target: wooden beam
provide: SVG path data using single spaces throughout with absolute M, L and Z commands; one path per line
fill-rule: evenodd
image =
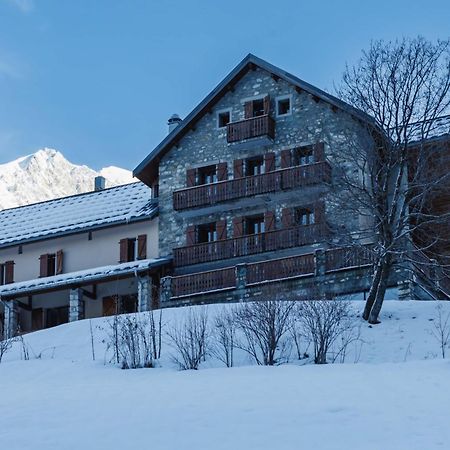
M 314 101 L 317 103 L 320 101 L 320 98 L 314 95 L 312 96 Z
M 81 288 L 83 295 L 93 300 L 96 300 L 97 298 L 97 286 L 98 285 L 94 284 L 92 286 L 92 292 L 89 291 L 83 288 Z
M 295 90 L 299 95 L 302 91 L 302 89 L 300 87 L 296 86 L 295 85 Z
M 273 79 L 277 82 L 279 81 L 280 77 L 278 75 L 274 74 L 271 75 L 272 79 Z

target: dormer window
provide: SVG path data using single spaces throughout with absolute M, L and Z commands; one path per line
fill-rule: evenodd
M 219 128 L 223 128 L 227 126 L 227 124 L 231 122 L 231 109 L 227 109 L 227 110 L 218 111 L 217 116 L 217 127 Z

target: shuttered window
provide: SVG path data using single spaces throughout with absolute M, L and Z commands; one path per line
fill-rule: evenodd
M 62 274 L 63 272 L 63 252 L 64 251 L 60 250 L 56 253 L 56 274 Z
M 196 181 L 197 176 L 197 172 L 196 169 L 187 169 L 186 174 L 186 186 L 188 187 L 192 187 L 196 185 L 197 183 L 197 179 Z
M 270 97 L 266 95 L 266 97 L 258 99 L 248 101 L 244 103 L 244 115 L 245 119 L 248 119 L 264 115 L 268 115 L 270 111 Z
M 265 231 L 268 232 L 275 230 L 275 215 L 273 211 L 267 211 L 264 213 L 264 217 Z
M 190 225 L 192 226 L 188 226 L 186 230 L 186 245 L 194 245 L 196 242 L 196 229 L 194 225 Z
M 139 260 L 146 259 L 147 257 L 147 235 L 143 234 L 138 236 L 138 241 L 137 239 L 138 244 L 137 251 L 137 259 Z
M 228 178 L 227 168 L 227 164 L 226 162 L 222 162 L 217 165 L 217 177 L 218 181 L 226 181 Z
M 233 218 L 233 237 L 239 237 L 243 236 L 244 232 L 243 227 L 243 221 L 244 223 L 243 217 L 237 217 Z
M 325 160 L 325 150 L 324 143 L 322 142 L 317 142 L 314 147 L 314 158 L 315 162 L 321 162 Z
M 287 149 L 288 150 L 282 150 L 281 153 L 281 167 L 282 169 L 287 168 L 292 166 L 292 159 L 291 150 Z
M 0 285 L 9 284 L 14 282 L 14 261 L 7 261 L 3 264 L 0 264 Z
M 223 240 L 227 239 L 227 235 L 226 222 L 225 220 L 221 220 L 216 222 L 217 238 L 219 240 Z
M 283 208 L 282 211 L 282 224 L 283 228 L 288 228 L 293 226 L 293 213 L 292 208 Z
M 271 172 L 275 170 L 275 153 L 271 152 L 264 154 L 265 172 L 268 173 L 266 172 Z
M 135 261 L 137 257 L 138 253 L 138 249 L 136 249 L 136 245 L 137 241 L 136 238 L 124 238 L 119 241 L 119 262 L 121 263 Z
M 234 178 L 241 178 L 244 176 L 243 171 L 243 160 L 241 159 L 237 159 L 239 160 L 235 160 L 233 164 L 234 174 Z
M 63 273 L 63 251 L 59 249 L 56 253 L 42 254 L 39 259 L 40 261 L 40 277 L 45 277 L 57 275 Z

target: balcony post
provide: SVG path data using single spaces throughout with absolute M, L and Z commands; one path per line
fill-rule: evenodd
M 138 299 L 138 311 L 143 312 L 151 310 L 152 296 L 152 279 L 149 274 L 145 274 L 145 275 L 137 277 Z
M 325 251 L 322 249 L 317 249 L 314 254 L 315 268 L 315 276 L 317 277 L 325 275 L 326 271 L 326 258 Z
M 13 338 L 17 334 L 18 330 L 18 322 L 19 324 L 18 317 L 19 316 L 18 309 L 18 301 L 16 300 L 3 301 L 4 307 L 4 321 L 3 325 L 4 337 L 6 339 Z M 0 334 L 0 340 L 2 337 Z
M 172 296 L 172 277 L 169 276 L 161 278 L 160 287 L 160 303 L 161 307 L 169 302 Z
M 245 297 L 246 288 L 247 280 L 247 264 L 243 263 L 244 264 L 240 264 L 236 265 L 235 269 L 236 283 L 236 296 L 239 302 L 244 301 Z
M 69 296 L 69 322 L 72 322 L 84 319 L 85 317 L 85 305 L 83 299 L 83 293 L 82 289 L 78 288 L 70 289 Z

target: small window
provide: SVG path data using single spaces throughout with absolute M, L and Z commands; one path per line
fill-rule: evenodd
M 245 219 L 244 226 L 244 230 L 246 235 L 248 235 L 264 233 L 265 229 L 264 217 L 263 215 L 259 215 L 257 216 L 248 217 Z
M 198 169 L 198 185 L 210 184 L 218 182 L 217 181 L 217 170 L 216 165 L 213 165 L 204 167 Z
M 225 111 L 219 111 L 217 117 L 218 125 L 217 123 L 218 128 L 223 128 L 227 126 L 227 124 L 231 122 L 231 110 L 227 110 Z
M 259 156 L 254 158 L 250 158 L 245 161 L 245 175 L 248 176 L 252 176 L 259 175 L 264 173 L 264 160 L 263 156 Z
M 258 100 L 253 100 L 253 117 L 256 117 L 261 116 L 265 114 L 264 105 L 264 99 L 256 99 Z
M 311 225 L 315 223 L 315 219 L 314 212 L 312 209 L 308 208 L 300 208 L 296 210 L 296 221 L 297 225 L 308 226 L 306 225 Z
M 203 224 L 198 226 L 197 229 L 197 242 L 200 243 L 207 243 L 217 241 L 217 233 L 216 222 L 212 222 L 214 223 Z
M 311 146 L 304 146 L 297 148 L 294 152 L 294 165 L 306 165 L 314 163 L 314 154 L 313 147 Z
M 277 116 L 281 116 L 288 115 L 291 113 L 291 101 L 290 97 L 285 97 L 277 100 Z

